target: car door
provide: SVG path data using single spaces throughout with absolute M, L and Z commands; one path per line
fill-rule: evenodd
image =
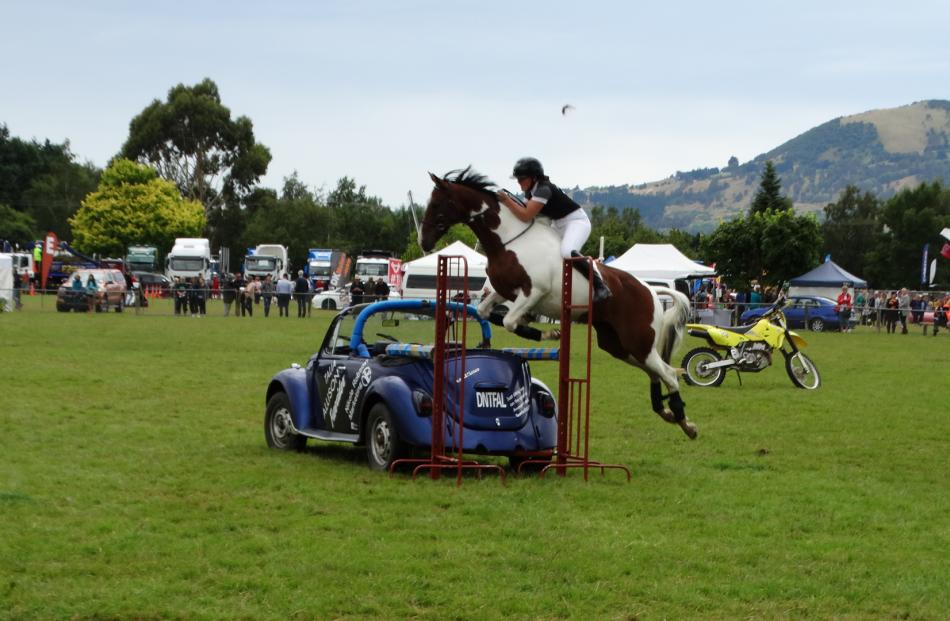
M 322 420 L 324 430 L 345 434 L 354 434 L 359 432 L 359 418 L 360 406 L 372 376 L 371 359 L 352 355 L 349 345 L 350 331 L 353 326 L 352 317 L 340 316 L 331 326 L 320 352 L 314 361 L 311 390 L 315 396 L 313 418 L 314 422 Z
M 800 328 L 804 327 L 805 323 L 806 308 L 808 300 L 801 298 L 794 298 L 789 306 L 784 311 L 789 328 Z

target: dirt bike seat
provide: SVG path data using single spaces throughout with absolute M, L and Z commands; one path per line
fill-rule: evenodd
M 755 324 L 748 324 L 748 325 L 729 327 L 721 327 L 721 329 L 729 331 L 740 334 L 744 334 L 751 330 L 751 329 L 755 327 Z

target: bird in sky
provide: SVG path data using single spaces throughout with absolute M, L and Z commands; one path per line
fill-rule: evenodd
M 574 106 L 570 104 L 565 104 L 567 105 L 562 106 L 561 111 L 562 115 L 566 115 L 567 111 L 570 110 L 574 110 L 575 108 Z

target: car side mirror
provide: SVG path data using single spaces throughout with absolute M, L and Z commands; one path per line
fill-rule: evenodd
M 400 323 L 398 319 L 384 319 L 382 322 L 382 326 L 385 327 L 398 327 Z

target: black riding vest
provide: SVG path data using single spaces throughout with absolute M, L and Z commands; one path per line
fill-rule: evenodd
M 580 208 L 579 204 L 569 197 L 555 185 L 549 181 L 538 181 L 534 195 L 548 199 L 540 211 L 540 214 L 555 220 L 562 218 Z M 526 198 L 530 200 L 533 194 L 530 191 L 526 193 Z

